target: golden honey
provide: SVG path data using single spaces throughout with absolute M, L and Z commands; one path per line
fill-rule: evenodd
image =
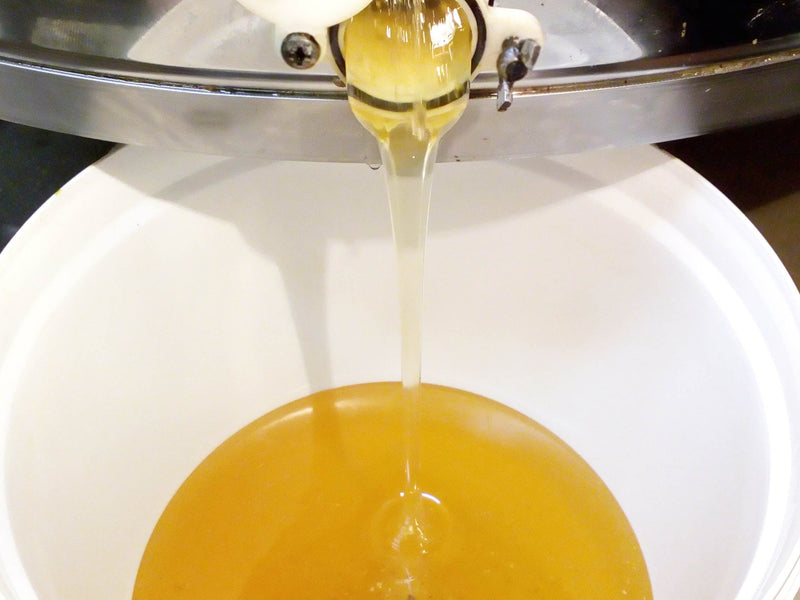
M 487 399 L 450 388 L 423 385 L 418 424 L 419 460 L 417 530 L 398 536 L 400 508 L 405 487 L 403 429 L 404 396 L 400 384 L 375 383 L 323 392 L 291 403 L 255 421 L 222 444 L 189 477 L 168 505 L 148 544 L 135 585 L 134 600 L 213 600 L 361 599 L 502 600 L 649 599 L 651 595 L 646 568 L 637 541 L 615 499 L 597 475 L 574 451 L 542 426 L 515 411 Z

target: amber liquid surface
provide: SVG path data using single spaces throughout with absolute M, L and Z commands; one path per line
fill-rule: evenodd
M 171 501 L 157 525 L 143 557 L 133 596 L 135 600 L 271 600 L 304 599 L 559 600 L 647 599 L 651 594 L 645 564 L 635 537 L 614 497 L 593 470 L 570 448 L 542 426 L 511 409 L 481 397 L 449 388 L 423 385 L 418 426 L 420 461 L 417 477 L 422 499 L 419 517 L 426 536 L 424 552 L 416 552 L 411 565 L 396 534 L 404 483 L 403 396 L 400 384 L 376 383 L 323 392 L 291 403 L 255 421 L 222 444 L 189 477 Z

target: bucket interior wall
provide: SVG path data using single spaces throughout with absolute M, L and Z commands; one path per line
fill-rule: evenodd
M 257 416 L 310 392 L 355 383 L 399 378 L 392 249 L 381 176 L 361 165 L 276 163 L 124 148 L 69 184 L 10 245 L 0 261 L 0 281 L 14 276 L 17 293 L 2 307 L 8 318 L 0 331 L 0 405 L 5 408 L 3 524 L 9 531 L 0 548 L 4 583 L 24 600 L 121 600 L 129 598 L 139 561 L 154 524 L 177 487 L 214 447 Z M 424 379 L 485 395 L 526 413 L 560 435 L 592 465 L 617 497 L 642 545 L 657 599 L 771 600 L 790 574 L 799 536 L 797 430 L 800 420 L 798 300 L 788 276 L 757 234 L 726 201 L 681 164 L 649 148 L 568 157 L 438 166 L 426 279 Z M 461 192 L 483 195 L 502 187 L 507 192 L 495 202 L 474 206 Z M 287 197 L 319 200 L 286 203 Z

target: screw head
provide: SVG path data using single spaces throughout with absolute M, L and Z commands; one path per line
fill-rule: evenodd
M 309 34 L 301 32 L 293 32 L 286 36 L 281 45 L 281 54 L 285 62 L 290 66 L 296 69 L 306 69 L 315 65 L 320 58 L 321 50 L 317 41 Z

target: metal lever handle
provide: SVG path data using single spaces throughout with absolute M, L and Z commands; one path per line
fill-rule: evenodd
M 504 40 L 501 53 L 497 61 L 497 71 L 500 79 L 497 98 L 497 110 L 502 112 L 510 108 L 513 98 L 513 84 L 525 76 L 535 63 L 542 47 L 533 39 L 520 39 L 516 37 L 509 37 Z

